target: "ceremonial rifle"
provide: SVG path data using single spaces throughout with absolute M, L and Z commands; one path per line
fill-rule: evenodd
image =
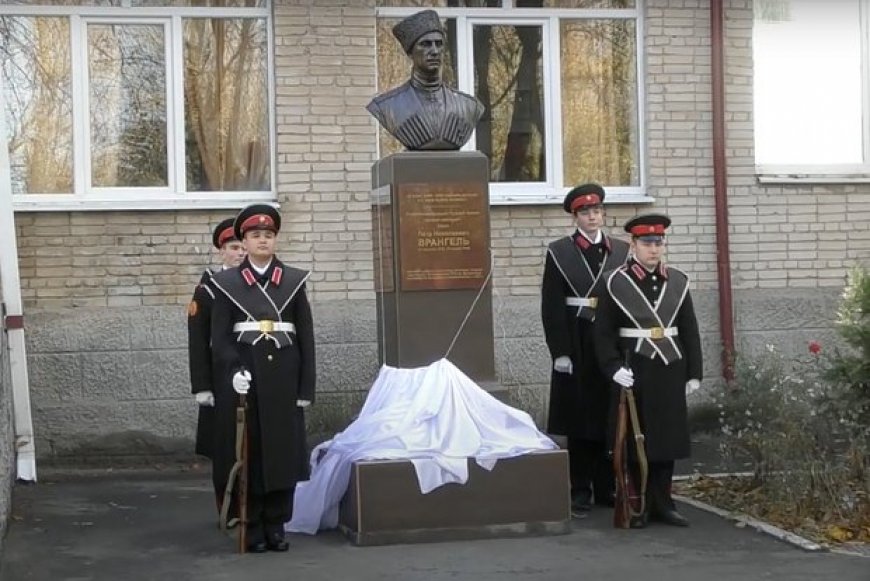
M 647 484 L 648 472 L 644 435 L 641 430 L 633 389 L 616 384 L 619 389 L 619 401 L 616 420 L 616 434 L 613 452 L 613 462 L 616 485 L 615 495 L 614 526 L 618 528 L 630 528 L 633 523 L 641 524 L 645 513 L 645 493 Z M 640 482 L 634 482 L 629 464 L 628 444 L 626 440 L 630 422 L 635 441 L 636 457 Z M 624 368 L 630 369 L 630 350 L 626 348 L 624 356 Z
M 239 553 L 245 553 L 247 549 L 247 541 L 246 537 L 247 521 L 248 471 L 248 442 L 246 426 L 246 416 L 247 406 L 245 394 L 239 394 L 238 405 L 236 409 L 236 460 L 230 471 L 224 496 L 220 519 L 221 530 L 227 530 L 228 514 L 236 481 L 238 481 L 237 503 L 239 514 Z

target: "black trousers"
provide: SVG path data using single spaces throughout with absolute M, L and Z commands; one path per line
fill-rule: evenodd
M 572 498 L 581 498 L 601 504 L 610 502 L 613 496 L 615 488 L 612 461 L 607 453 L 607 448 L 604 442 L 583 439 L 568 436 L 567 442 Z
M 248 534 L 248 543 L 254 543 L 264 540 L 266 535 L 279 534 L 283 535 L 283 524 L 290 519 L 292 508 L 293 490 L 282 490 L 272 491 L 265 493 L 256 493 L 250 491 L 248 497 L 248 518 L 247 522 Z
M 674 461 L 649 462 L 648 484 L 647 489 L 646 499 L 648 510 L 653 515 L 666 511 L 670 511 L 675 510 L 675 505 L 671 494 L 671 490 L 674 467 Z

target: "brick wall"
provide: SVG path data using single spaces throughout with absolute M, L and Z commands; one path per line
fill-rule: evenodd
M 80 454 L 119 433 L 151 435 L 148 444 L 156 449 L 189 447 L 195 410 L 190 407 L 184 356 L 183 310 L 200 270 L 211 261 L 210 226 L 225 216 L 224 211 L 25 213 L 17 215 L 23 294 L 30 324 L 41 326 L 28 339 L 33 385 L 38 451 Z M 278 196 L 284 221 L 281 256 L 290 263 L 313 271 L 310 286 L 317 326 L 320 399 L 310 418 L 317 431 L 339 428 L 360 402 L 376 370 L 369 203 L 369 165 L 376 157 L 375 122 L 363 108 L 375 91 L 375 20 L 372 0 L 276 0 L 274 10 Z M 798 350 L 803 340 L 830 336 L 830 316 L 848 265 L 870 261 L 870 185 L 759 185 L 754 174 L 752 131 L 751 1 L 733 0 L 726 4 L 727 126 L 728 191 L 736 323 L 740 343 L 748 349 L 768 341 Z M 715 235 L 712 183 L 709 12 L 706 0 L 650 0 L 645 3 L 645 71 L 648 179 L 654 206 L 610 206 L 607 222 L 616 235 L 625 219 L 638 210 L 662 209 L 676 220 L 669 238 L 669 259 L 692 275 L 705 344 L 708 379 L 719 373 Z M 549 363 L 541 332 L 537 299 L 546 243 L 571 231 L 569 218 L 555 206 L 497 206 L 492 209 L 497 366 L 501 381 L 513 387 L 516 403 L 543 419 Z M 93 420 L 103 415 L 113 418 L 105 425 Z

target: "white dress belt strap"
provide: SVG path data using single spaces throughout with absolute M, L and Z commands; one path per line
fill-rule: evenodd
M 566 297 L 565 302 L 566 306 L 596 308 L 598 301 L 597 297 L 591 297 L 587 298 L 583 297 Z
M 634 338 L 661 339 L 678 335 L 678 327 L 653 327 L 645 329 L 631 328 L 619 328 L 619 337 Z
M 239 333 L 253 331 L 265 334 L 276 332 L 282 332 L 295 333 L 295 324 L 288 322 L 280 322 L 268 320 L 260 321 L 248 321 L 235 323 L 232 330 Z

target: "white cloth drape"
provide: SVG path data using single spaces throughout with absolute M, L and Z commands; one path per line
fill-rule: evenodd
M 468 478 L 467 459 L 471 457 L 483 468 L 491 470 L 498 459 L 518 456 L 533 451 L 557 449 L 557 445 L 537 428 L 528 414 L 500 402 L 478 386 L 449 361 L 442 359 L 426 367 L 406 369 L 383 366 L 357 419 L 332 439 L 316 447 L 311 453 L 311 479 L 297 484 L 292 520 L 285 525 L 286 530 L 311 534 L 337 526 L 339 504 L 347 488 L 353 462 L 361 460 L 388 459 L 407 459 L 413 462 L 421 491 L 427 493 L 446 483 L 465 483 Z

